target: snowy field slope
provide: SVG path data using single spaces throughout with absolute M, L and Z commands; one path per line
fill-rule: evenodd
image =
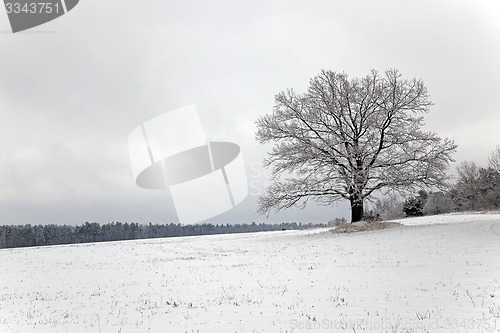
M 500 219 L 500 213 L 473 213 L 465 214 L 451 213 L 449 214 L 444 214 L 432 216 L 424 216 L 420 217 L 408 218 L 398 220 L 394 220 L 391 222 L 397 222 L 408 226 L 413 225 L 427 225 L 457 223 L 471 222 L 486 221 L 494 221 Z
M 468 218 L 455 215 L 449 218 L 441 216 L 422 219 L 406 220 L 405 224 L 422 224 L 422 226 L 400 226 L 383 230 L 346 234 L 334 234 L 326 230 L 290 231 L 250 234 L 207 236 L 0 250 L 0 332 L 68 332 L 72 333 L 85 332 L 229 332 L 233 333 L 272 332 L 500 332 L 500 215 L 476 216 Z M 431 224 L 448 222 L 443 219 L 459 223 Z

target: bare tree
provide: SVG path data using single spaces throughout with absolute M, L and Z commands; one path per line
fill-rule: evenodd
M 272 167 L 272 184 L 259 200 L 259 212 L 267 213 L 296 206 L 303 208 L 309 199 L 328 205 L 338 200 L 349 200 L 351 207 L 351 222 L 363 219 L 363 201 L 377 191 L 387 189 L 398 191 L 414 190 L 418 187 L 443 187 L 446 179 L 446 171 L 456 149 L 454 142 L 447 139 L 442 139 L 434 133 L 422 131 L 423 121 L 421 114 L 426 113 L 431 105 L 426 88 L 421 80 L 403 80 L 397 70 L 389 70 L 382 76 L 375 71 L 363 78 L 348 79 L 348 74 L 323 71 L 311 80 L 308 91 L 302 95 L 290 90 L 276 94 L 273 112 L 258 119 L 256 138 L 261 143 L 275 143 L 264 163 L 266 167 Z
M 424 215 L 435 215 L 439 214 L 448 213 L 453 210 L 453 202 L 447 193 L 441 192 L 436 192 L 434 193 L 430 193 L 426 202 L 423 208 Z
M 500 172 L 500 145 L 496 147 L 496 148 L 491 154 L 488 161 L 488 166 L 498 172 Z
M 479 210 L 478 203 L 480 195 L 481 174 L 479 165 L 472 161 L 462 161 L 457 167 L 457 181 L 450 193 L 456 209 L 460 211 L 473 210 Z
M 459 184 L 461 182 L 467 184 L 473 184 L 470 186 L 476 186 L 479 181 L 480 177 L 480 170 L 481 168 L 473 161 L 462 161 L 457 167 L 457 171 L 459 182 L 458 180 Z
M 381 220 L 391 220 L 395 219 L 404 218 L 405 214 L 403 210 L 404 206 L 404 202 L 399 199 L 396 195 L 389 195 L 380 199 L 376 199 L 374 206 L 374 212 L 379 216 Z
M 479 166 L 474 162 L 464 161 L 457 168 L 457 181 L 450 193 L 451 198 L 456 208 L 461 211 L 468 210 L 474 210 L 472 211 L 498 209 L 500 206 L 500 173 L 491 167 L 485 168 Z

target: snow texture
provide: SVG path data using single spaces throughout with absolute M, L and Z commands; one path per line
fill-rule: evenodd
M 174 238 L 0 250 L 0 332 L 22 333 L 27 332 L 96 332 L 229 332 L 233 333 L 272 332 L 500 332 L 500 214 L 472 215 L 447 215 L 403 220 L 404 225 L 383 230 L 345 234 L 333 234 L 328 229 Z

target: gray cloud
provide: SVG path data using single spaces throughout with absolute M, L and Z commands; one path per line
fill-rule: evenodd
M 265 174 L 257 172 L 267 148 L 254 142 L 255 118 L 272 110 L 274 94 L 287 88 L 304 91 L 310 78 L 323 69 L 345 71 L 353 76 L 364 75 L 371 69 L 398 68 L 407 78 L 418 77 L 424 79 L 435 104 L 426 118 L 429 129 L 455 139 L 459 145 L 457 160 L 472 159 L 484 164 L 489 153 L 500 141 L 498 132 L 500 101 L 497 96 L 500 86 L 500 8 L 496 1 L 360 1 L 241 1 L 152 1 L 141 3 L 125 0 L 119 3 L 85 0 L 65 16 L 25 33 L 0 35 L 0 223 L 80 223 L 86 220 L 104 222 L 113 221 L 166 222 L 176 218 L 167 192 L 142 190 L 134 184 L 128 160 L 127 137 L 131 130 L 146 120 L 171 109 L 195 103 L 208 137 L 213 140 L 226 140 L 240 144 L 249 172 L 249 180 L 256 190 L 265 186 Z M 347 216 L 346 206 L 311 208 L 302 211 L 291 211 L 271 216 L 270 220 L 326 221 L 336 215 Z M 248 222 L 266 219 L 255 214 L 256 194 L 250 196 L 240 207 L 213 220 L 217 222 Z M 7 16 L 0 13 L 0 31 L 9 30 Z

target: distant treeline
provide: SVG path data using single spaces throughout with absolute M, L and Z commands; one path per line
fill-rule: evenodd
M 6 225 L 0 226 L 0 248 L 9 248 L 54 245 L 112 241 L 156 238 L 205 235 L 283 230 L 297 230 L 318 227 L 326 227 L 326 224 L 306 224 L 298 223 L 266 224 L 262 223 L 240 224 L 220 224 L 215 225 L 209 224 L 186 225 L 176 224 L 147 224 L 114 222 L 106 224 L 92 223 L 87 222 L 78 226 L 50 224 L 46 225 Z

